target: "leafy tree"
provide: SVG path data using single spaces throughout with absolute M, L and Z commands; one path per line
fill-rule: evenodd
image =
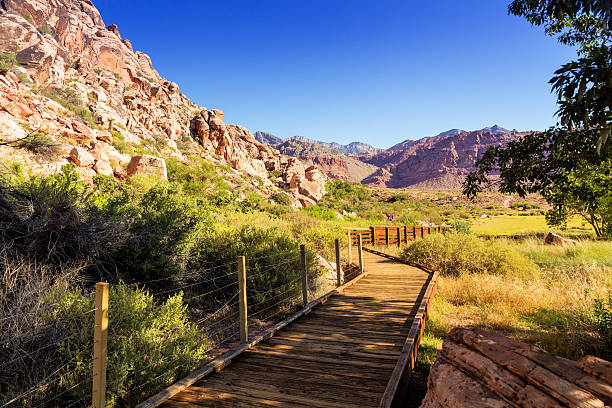
M 612 125 L 612 0 L 514 0 L 509 7 L 509 13 L 524 17 L 534 25 L 543 26 L 548 35 L 556 36 L 561 43 L 572 46 L 577 46 L 580 57 L 577 61 L 567 63 L 557 70 L 549 82 L 557 95 L 559 108 L 557 113 L 561 119 L 561 124 L 571 129 L 588 128 L 595 128 L 599 130 L 599 137 L 596 142 L 598 152 L 608 140 Z
M 539 192 L 553 206 L 547 213 L 547 220 L 550 225 L 564 225 L 570 214 L 578 214 L 584 217 L 593 227 L 598 236 L 612 234 L 612 146 L 608 145 L 598 155 L 595 144 L 599 134 L 594 130 L 571 131 L 559 128 L 552 128 L 544 132 L 529 134 L 520 140 L 508 143 L 505 147 L 499 146 L 489 148 L 476 164 L 477 169 L 468 175 L 464 184 L 464 194 L 473 197 L 483 190 L 495 188 L 505 193 L 516 193 L 523 197 L 530 193 Z M 489 176 L 495 171 L 499 171 L 499 177 Z
M 558 114 L 561 126 L 544 132 L 531 134 L 504 147 L 491 147 L 476 164 L 477 169 L 468 175 L 464 184 L 464 193 L 473 197 L 485 188 L 498 187 L 502 192 L 517 193 L 523 197 L 528 193 L 540 192 L 553 207 L 547 214 L 547 220 L 550 225 L 564 225 L 571 214 L 580 214 L 592 225 L 598 236 L 612 234 L 611 149 L 609 141 L 612 124 L 612 34 L 611 19 L 612 9 L 610 0 L 514 0 L 509 7 L 509 13 L 524 17 L 534 25 L 543 26 L 548 35 L 556 36 L 561 43 L 578 47 L 579 59 L 568 63 L 557 70 L 549 82 L 558 99 Z M 492 179 L 487 175 L 499 170 L 499 179 Z

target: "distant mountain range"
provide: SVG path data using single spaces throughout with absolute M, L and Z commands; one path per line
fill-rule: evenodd
M 284 139 L 265 132 L 258 131 L 254 133 L 255 139 L 264 144 L 273 146 L 278 145 L 288 140 L 294 140 L 306 143 L 315 144 L 328 147 L 339 152 L 344 154 L 357 155 L 367 152 L 377 151 L 379 150 L 368 144 L 359 142 L 354 142 L 344 145 L 334 142 L 325 142 L 319 141 L 302 136 L 295 136 Z
M 461 189 L 463 180 L 467 174 L 475 169 L 475 163 L 490 146 L 504 145 L 511 141 L 520 139 L 526 132 L 511 131 L 495 125 L 474 131 L 466 131 L 455 129 L 443 132 L 436 136 L 423 138 L 418 140 L 407 140 L 397 144 L 386 150 L 370 154 L 361 154 L 358 159 L 376 166 L 380 169 L 361 182 L 365 184 L 396 188 L 407 188 L 456 190 Z
M 474 167 L 476 161 L 489 146 L 504 145 L 510 141 L 519 139 L 526 133 L 506 129 L 496 125 L 473 131 L 467 131 L 460 129 L 450 129 L 435 136 L 401 142 L 387 149 L 377 149 L 367 144 L 356 142 L 346 145 L 318 141 L 300 136 L 284 139 L 262 132 L 255 132 L 256 139 L 263 143 L 272 145 L 283 154 L 300 158 L 304 162 L 318 165 L 329 177 L 360 182 L 371 185 L 394 188 L 445 189 L 453 190 L 460 189 L 464 178 Z

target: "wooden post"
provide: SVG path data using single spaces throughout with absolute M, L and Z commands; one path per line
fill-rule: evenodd
M 411 227 L 413 228 L 413 240 L 416 240 L 416 235 L 417 227 L 415 226 Z
M 397 227 L 397 246 L 400 247 L 401 245 L 401 231 L 400 227 Z
M 385 243 L 388 248 L 389 246 L 389 227 L 385 227 Z
M 337 286 L 339 286 L 342 284 L 341 280 L 341 271 L 340 254 L 339 239 L 335 239 L 335 243 L 336 261 L 337 282 Z
M 308 292 L 307 269 L 306 252 L 305 245 L 301 244 L 300 247 L 301 262 L 302 270 L 302 289 L 303 305 L 306 306 L 308 302 Z
M 376 246 L 376 242 L 375 229 L 372 225 L 372 227 L 370 227 L 371 235 L 371 243 L 373 248 L 377 247 Z
M 352 252 L 351 254 L 352 248 L 352 234 L 350 230 L 348 233 L 348 248 L 347 253 L 348 251 L 348 258 L 347 256 L 348 262 L 349 266 L 350 265 L 352 261 Z
M 362 239 L 360 234 L 358 237 L 358 249 L 359 263 L 360 273 L 362 274 L 364 271 L 363 259 L 362 246 Z
M 247 306 L 246 285 L 246 267 L 245 256 L 238 256 L 238 272 L 239 294 L 239 314 L 240 340 L 242 344 L 248 342 Z
M 404 225 L 404 233 L 405 243 L 407 246 L 408 242 L 408 232 L 407 227 L 408 226 Z
M 101 282 L 96 284 L 95 308 L 94 345 L 93 368 L 92 404 L 93 408 L 105 408 L 106 379 L 107 357 L 108 312 L 109 287 L 108 283 Z

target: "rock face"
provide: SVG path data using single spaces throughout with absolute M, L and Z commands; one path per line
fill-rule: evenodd
M 454 408 L 517 407 L 526 408 L 559 407 L 602 408 L 612 403 L 612 366 L 609 362 L 590 356 L 576 362 L 557 357 L 536 347 L 498 334 L 476 329 L 455 328 L 451 331 L 430 372 L 428 383 L 428 392 L 420 408 Z
M 76 163 L 82 177 L 89 178 L 96 174 L 114 175 L 121 180 L 131 174 L 152 171 L 165 173 L 164 157 L 172 157 L 186 163 L 190 160 L 177 146 L 188 145 L 197 155 L 214 164 L 232 167 L 224 176 L 249 178 L 264 196 L 285 189 L 296 206 L 312 202 L 324 188 L 325 179 L 308 180 L 305 172 L 288 176 L 284 171 L 290 167 L 288 158 L 273 148 L 258 142 L 244 127 L 224 124 L 222 110 L 199 107 L 182 94 L 177 84 L 161 77 L 146 54 L 134 50 L 132 43 L 121 36 L 120 29 L 114 24 L 106 25 L 90 0 L 2 0 L 0 7 L 0 51 L 14 54 L 21 66 L 13 69 L 28 76 L 42 93 L 21 82 L 12 71 L 0 76 L 0 141 L 17 140 L 26 128 L 44 132 L 60 146 L 60 157 L 43 157 L 45 165 L 33 164 L 41 161 L 14 146 L 0 146 L 0 158 L 17 160 L 38 172 L 54 172 L 70 161 Z M 67 98 L 82 107 L 78 112 L 70 112 L 47 96 L 60 101 Z M 133 148 L 150 150 L 151 154 L 131 156 Z M 281 173 L 279 180 L 271 180 L 270 172 Z M 295 175 L 295 182 L 297 188 L 289 188 Z
M 443 189 L 460 190 L 465 177 L 469 172 L 474 170 L 476 160 L 481 157 L 488 147 L 498 145 L 504 145 L 510 141 L 517 140 L 526 133 L 511 131 L 504 134 L 502 128 L 497 127 L 484 130 L 457 133 L 453 131 L 449 133 L 445 132 L 440 136 L 404 141 L 384 151 L 373 154 L 360 155 L 358 159 L 381 168 L 370 176 L 363 180 L 364 184 L 395 188 Z

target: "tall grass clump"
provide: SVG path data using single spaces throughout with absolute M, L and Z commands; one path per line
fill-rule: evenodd
M 482 239 L 475 236 L 456 232 L 449 232 L 442 234 L 432 234 L 422 239 L 416 240 L 402 252 L 401 257 L 407 261 L 422 264 L 440 272 L 440 274 L 450 276 L 459 276 L 471 273 L 484 273 L 498 275 L 526 276 L 535 272 L 535 265 L 531 261 L 503 242 Z

